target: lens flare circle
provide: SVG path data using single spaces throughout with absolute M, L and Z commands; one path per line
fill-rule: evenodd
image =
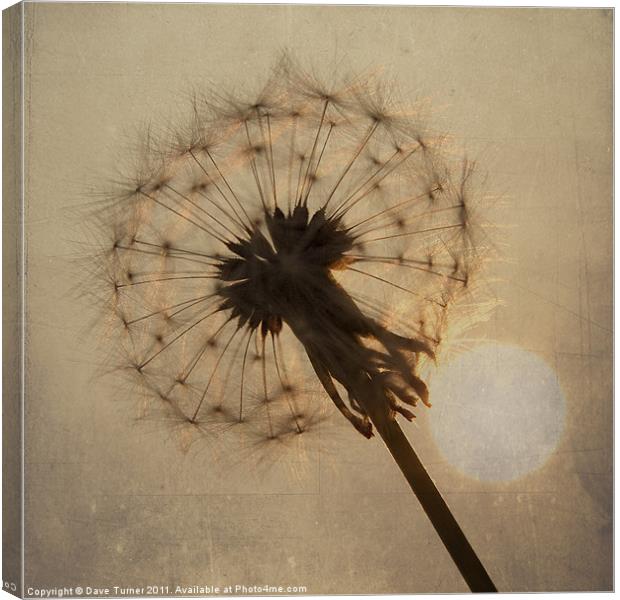
M 465 474 L 483 481 L 507 481 L 519 478 L 542 466 L 555 450 L 563 432 L 565 417 L 565 400 L 556 374 L 545 361 L 533 353 L 514 346 L 495 344 L 484 344 L 458 356 L 440 367 L 433 378 L 431 389 L 434 405 L 430 412 L 431 430 L 434 438 L 441 451 L 451 464 Z

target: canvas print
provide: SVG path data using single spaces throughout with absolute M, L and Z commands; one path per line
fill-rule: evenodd
M 613 587 L 612 216 L 612 11 L 599 9 L 25 2 L 4 10 L 3 332 L 3 588 L 18 597 L 126 597 L 610 591 Z

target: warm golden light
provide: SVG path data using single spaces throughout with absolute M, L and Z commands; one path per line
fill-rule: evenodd
M 513 346 L 497 344 L 483 344 L 456 357 L 438 368 L 431 383 L 431 395 L 434 404 L 430 414 L 432 432 L 438 446 L 449 462 L 465 474 L 483 480 L 510 480 L 520 477 L 543 465 L 556 448 L 564 427 L 565 401 L 555 372 L 536 354 Z

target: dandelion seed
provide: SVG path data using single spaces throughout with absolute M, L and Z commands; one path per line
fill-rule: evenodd
M 451 302 L 468 284 L 474 252 L 467 191 L 471 168 L 467 163 L 461 172 L 441 154 L 439 142 L 406 113 L 395 108 L 381 88 L 359 78 L 329 87 L 284 60 L 264 90 L 251 99 L 194 97 L 191 122 L 155 151 L 150 148 L 138 173 L 133 174 L 113 205 L 112 244 L 104 256 L 114 309 L 124 333 L 122 355 L 151 392 L 155 410 L 202 434 L 212 421 L 233 427 L 249 423 L 263 427 L 263 440 L 278 443 L 288 435 L 306 435 L 313 422 L 289 376 L 295 366 L 306 361 L 340 414 L 366 439 L 378 431 L 412 486 L 472 589 L 491 592 L 493 585 L 399 427 L 397 416 L 411 422 L 420 403 L 430 406 L 428 388 L 417 372 L 421 359 L 435 357 Z M 386 303 L 396 305 L 405 296 L 406 313 L 398 316 Z

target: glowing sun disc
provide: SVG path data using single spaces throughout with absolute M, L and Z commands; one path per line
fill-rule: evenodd
M 431 382 L 431 395 L 433 406 L 429 413 L 432 434 L 440 450 L 450 463 L 463 473 L 481 480 L 511 480 L 522 476 L 543 465 L 555 449 L 564 429 L 565 401 L 555 372 L 537 355 L 516 347 L 497 344 L 483 344 L 456 357 L 438 368 Z

